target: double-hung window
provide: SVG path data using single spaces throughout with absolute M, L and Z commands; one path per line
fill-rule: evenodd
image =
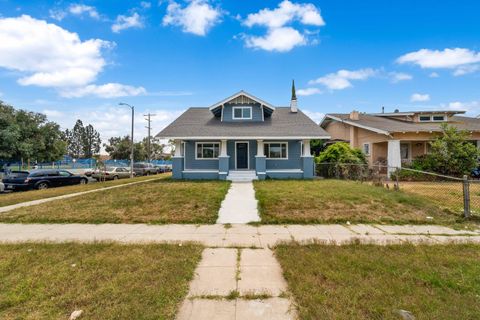
M 219 155 L 220 144 L 218 143 L 196 143 L 196 159 L 217 159 Z
M 233 119 L 238 120 L 252 119 L 252 108 L 250 107 L 233 107 Z
M 271 142 L 273 143 L 265 143 L 264 146 L 264 151 L 267 159 L 288 159 L 288 145 L 286 142 L 276 143 Z

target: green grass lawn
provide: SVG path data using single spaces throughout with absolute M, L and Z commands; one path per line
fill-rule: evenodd
M 0 319 L 68 319 L 73 310 L 83 310 L 82 319 L 173 319 L 180 303 L 188 291 L 188 286 L 201 255 L 202 247 L 190 245 L 126 245 L 104 244 L 20 244 L 16 245 L 0 245 Z
M 97 182 L 84 185 L 78 185 L 42 190 L 34 190 L 23 192 L 15 192 L 0 194 L 0 207 L 35 200 L 53 197 L 63 195 L 79 192 L 97 189 L 139 181 L 155 178 L 167 178 L 171 176 L 171 174 L 161 174 L 163 175 L 138 177 L 131 179 L 125 179 L 115 180 L 97 183 Z
M 224 198 L 229 186 L 229 182 L 223 181 L 175 181 L 168 178 L 155 181 L 83 195 L 63 200 L 59 200 L 34 206 L 20 208 L 0 214 L 0 222 L 43 223 L 150 223 L 154 224 L 173 223 L 215 223 L 221 202 Z
M 445 224 L 449 225 L 464 222 L 460 214 L 440 208 L 436 203 L 421 195 L 400 191 L 389 190 L 364 183 L 340 180 L 267 180 L 255 182 L 256 196 L 259 202 L 259 209 L 263 223 L 298 223 L 302 224 L 315 223 L 344 223 L 348 221 L 354 223 L 427 224 Z
M 276 255 L 282 267 L 291 292 L 298 306 L 300 319 L 402 319 L 396 313 L 400 310 L 408 310 L 418 319 L 480 319 L 480 245 L 400 245 L 382 246 L 353 244 L 342 246 L 314 245 L 301 246 L 297 245 L 281 245 L 276 248 Z

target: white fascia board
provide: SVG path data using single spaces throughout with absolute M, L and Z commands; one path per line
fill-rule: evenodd
M 363 125 L 350 121 L 346 120 L 330 115 L 327 114 L 325 117 L 327 117 L 331 119 L 357 127 L 371 131 L 381 134 L 388 135 L 390 135 L 391 134 L 387 131 L 371 127 Z
M 326 140 L 332 137 L 327 135 L 325 136 L 267 136 L 269 137 L 261 136 L 167 136 L 158 137 L 162 139 L 183 140 L 241 140 L 239 139 L 248 140 L 277 140 L 281 139 L 286 140 L 298 140 L 315 139 Z

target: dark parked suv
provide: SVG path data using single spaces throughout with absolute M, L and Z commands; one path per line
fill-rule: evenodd
M 158 169 L 153 165 L 149 163 L 145 163 L 141 162 L 142 163 L 134 163 L 133 168 L 134 173 L 138 176 L 150 175 L 151 174 L 156 174 L 158 173 Z
M 19 190 L 42 189 L 79 184 L 84 184 L 88 183 L 88 179 L 83 176 L 73 174 L 66 170 L 55 170 L 33 170 L 29 172 L 25 171 L 14 171 L 2 180 L 5 185 L 5 190 Z

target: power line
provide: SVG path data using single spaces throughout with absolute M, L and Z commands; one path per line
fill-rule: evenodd
M 148 129 L 147 148 L 147 158 L 148 162 L 150 163 L 151 159 L 151 116 L 155 116 L 155 114 L 147 113 L 149 114 L 147 114 L 143 116 L 148 117 L 144 119 L 148 122 L 148 126 L 144 127 Z

